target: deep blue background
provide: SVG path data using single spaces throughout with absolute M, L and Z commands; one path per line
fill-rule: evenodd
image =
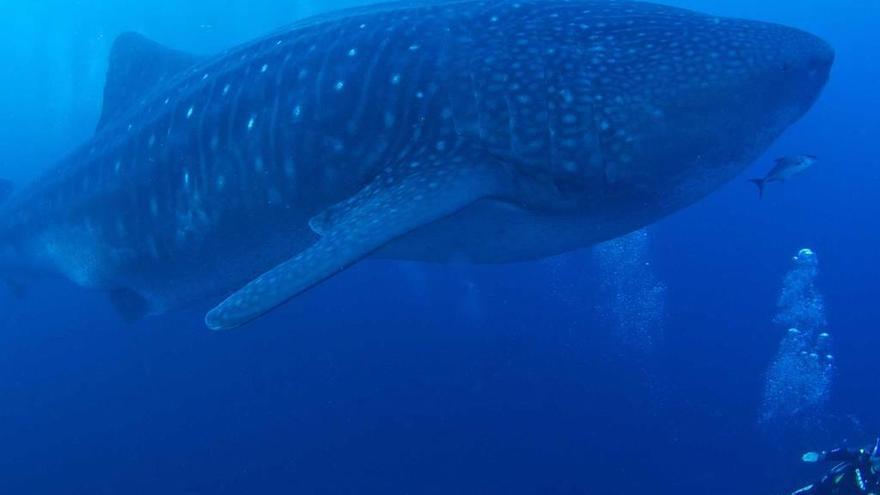
M 808 29 L 828 39 L 839 52 L 832 82 L 812 113 L 785 135 L 752 172 L 760 175 L 776 155 L 816 153 L 822 164 L 787 184 L 770 188 L 764 201 L 756 200 L 754 187 L 739 179 L 701 203 L 651 227 L 652 267 L 668 288 L 665 339 L 647 360 L 621 346 L 598 311 L 604 303 L 593 258 L 588 251 L 545 262 L 495 267 L 455 267 L 366 261 L 241 331 L 212 334 L 202 326 L 203 307 L 129 325 L 118 319 L 103 296 L 60 282 L 34 283 L 26 300 L 0 299 L 0 492 L 30 494 L 437 493 L 784 494 L 816 474 L 797 465 L 801 448 L 825 447 L 846 435 L 858 443 L 880 429 L 877 371 L 880 311 L 877 299 L 880 192 L 878 61 L 880 6 L 862 1 L 689 0 L 676 3 L 707 11 L 778 21 Z M 115 34 L 132 28 L 179 48 L 209 52 L 333 5 L 275 0 L 177 2 L 6 0 L 0 6 L 0 53 L 9 72 L 0 81 L 0 168 L 7 177 L 25 181 L 84 138 L 96 122 L 107 49 Z M 784 331 L 771 323 L 782 277 L 794 252 L 806 245 L 818 251 L 838 367 L 828 416 L 857 418 L 863 426 L 782 435 L 757 428 L 764 375 Z

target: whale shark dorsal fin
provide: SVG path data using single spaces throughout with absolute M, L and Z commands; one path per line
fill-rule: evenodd
M 332 214 L 318 216 L 309 224 L 322 235 L 313 245 L 260 276 L 230 296 L 206 315 L 206 326 L 215 330 L 237 327 L 265 313 L 363 258 L 390 241 L 416 228 L 452 214 L 480 199 L 497 195 L 502 192 L 503 177 L 498 168 L 480 164 L 445 162 L 428 163 L 422 160 L 414 169 L 411 162 L 388 168 L 358 193 L 331 208 Z
M 99 130 L 133 106 L 164 81 L 197 63 L 202 57 L 168 48 L 139 34 L 128 32 L 118 36 L 114 42 L 110 52 L 104 92 L 102 113 L 97 128 Z

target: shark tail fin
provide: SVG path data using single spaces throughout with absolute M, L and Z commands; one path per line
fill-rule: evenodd
M 759 195 L 759 198 L 763 198 L 764 191 L 764 187 L 766 183 L 766 179 L 750 179 L 749 181 L 757 186 Z

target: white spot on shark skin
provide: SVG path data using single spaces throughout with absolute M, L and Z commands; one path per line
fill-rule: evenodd
M 560 91 L 560 95 L 562 96 L 563 100 L 566 104 L 570 104 L 575 100 L 571 91 L 567 89 L 563 89 L 565 90 Z
M 256 120 L 256 117 L 252 115 L 249 119 L 247 123 L 247 130 L 250 131 L 254 128 Z
M 396 73 L 392 75 L 391 80 L 391 84 L 393 85 L 397 85 L 399 84 L 401 80 L 401 75 L 398 73 Z
M 187 109 L 186 118 L 188 119 L 192 116 L 194 111 L 194 107 L 189 107 L 188 111 Z
M 337 81 L 334 87 L 335 90 L 337 91 L 341 91 L 344 89 L 345 83 L 346 82 L 339 80 L 341 81 Z
M 261 73 L 263 73 L 267 72 L 268 68 L 268 64 L 263 64 L 261 68 Z
M 354 48 L 353 48 L 349 50 L 347 54 L 349 57 L 353 57 L 357 55 L 357 50 Z
M 384 123 L 386 128 L 390 128 L 394 125 L 396 121 L 396 117 L 390 112 L 386 111 L 384 114 Z
M 159 258 L 159 253 L 156 240 L 153 236 L 149 236 L 147 240 L 148 253 L 152 258 L 157 259 Z
M 228 94 L 231 88 L 231 85 L 227 83 L 223 88 L 222 93 L 223 96 L 229 95 Z
M 273 205 L 278 204 L 282 202 L 282 197 L 279 191 L 274 187 L 270 187 L 267 194 L 267 199 L 269 204 Z
M 208 73 L 205 73 L 202 78 L 202 80 L 204 80 L 208 79 L 209 75 Z
M 169 97 L 166 97 L 163 102 L 163 104 L 167 105 L 169 103 L 170 99 Z
M 420 45 L 418 44 L 413 44 L 409 46 L 409 50 L 412 51 L 417 51 L 420 49 Z
M 185 188 L 188 188 L 190 184 L 190 175 L 188 171 L 184 169 L 183 178 L 183 184 Z
M 292 158 L 289 157 L 284 160 L 283 168 L 285 176 L 289 179 L 293 177 L 295 173 L 295 168 L 294 163 Z
M 301 116 L 302 114 L 302 109 L 301 105 L 295 105 L 293 111 L 293 117 L 298 120 Z

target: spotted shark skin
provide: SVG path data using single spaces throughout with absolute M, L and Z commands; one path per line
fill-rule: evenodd
M 451 0 L 386 4 L 316 17 L 209 58 L 172 51 L 131 33 L 119 37 L 111 54 L 103 113 L 96 135 L 46 175 L 5 202 L 0 220 L 0 270 L 42 270 L 61 274 L 83 286 L 111 291 L 119 309 L 133 317 L 225 297 L 205 318 L 209 328 L 232 328 L 245 323 L 365 257 L 490 263 L 535 259 L 584 247 L 638 229 L 707 195 L 742 170 L 809 109 L 827 81 L 834 53 L 825 42 L 807 33 L 779 25 L 715 17 L 654 4 L 611 0 Z

